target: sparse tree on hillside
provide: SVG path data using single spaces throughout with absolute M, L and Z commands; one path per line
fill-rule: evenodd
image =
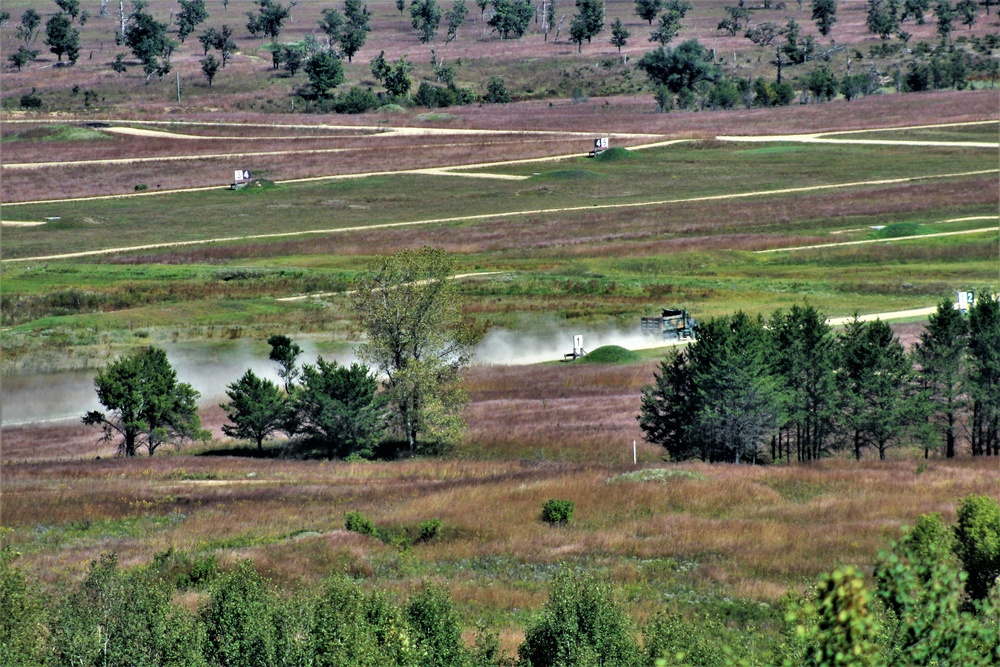
M 310 82 L 313 92 L 318 98 L 326 98 L 332 95 L 332 91 L 344 81 L 343 61 L 334 54 L 327 51 L 321 51 L 310 57 L 306 62 L 303 69 Z
M 119 454 L 126 457 L 134 457 L 141 446 L 145 446 L 151 457 L 159 445 L 180 439 L 205 437 L 201 430 L 196 401 L 200 394 L 187 383 L 179 383 L 163 349 L 149 347 L 134 354 L 118 359 L 97 374 L 94 381 L 99 402 L 110 412 L 90 411 L 83 418 L 83 424 L 101 426 L 104 432 L 103 441 L 110 441 L 117 437 L 121 438 L 118 447 Z
M 935 9 L 935 16 L 937 20 L 937 25 L 936 29 L 937 33 L 943 42 L 949 42 L 951 34 L 953 30 L 955 15 L 955 11 L 949 0 L 939 0 Z
M 976 22 L 977 5 L 976 0 L 960 0 L 956 6 L 956 10 L 961 19 L 961 23 L 971 30 Z
M 883 40 L 888 40 L 899 28 L 899 3 L 895 0 L 868 0 L 866 22 L 869 32 L 879 36 Z
M 412 69 L 412 64 L 404 57 L 399 58 L 393 65 L 389 66 L 388 71 L 383 80 L 383 84 L 389 94 L 393 97 L 400 98 L 404 98 L 408 96 L 412 83 L 410 76 Z
M 322 13 L 321 18 L 318 22 L 320 28 L 327 38 L 327 49 L 333 49 L 335 44 L 339 43 L 345 26 L 345 19 L 342 13 L 336 8 L 325 8 Z
M 155 74 L 162 75 L 170 71 L 170 64 L 169 59 L 176 45 L 174 41 L 167 37 L 167 24 L 156 20 L 152 15 L 145 10 L 145 5 L 140 2 L 130 16 L 124 42 L 132 51 L 136 58 L 142 62 L 144 71 L 148 78 Z
M 214 79 L 220 67 L 220 62 L 214 55 L 209 55 L 199 61 L 203 73 L 208 81 L 210 87 L 212 87 Z
M 433 39 L 440 25 L 442 15 L 442 11 L 435 0 L 412 0 L 410 7 L 411 22 L 413 27 L 417 32 L 418 40 L 422 43 L 428 43 Z
M 73 19 L 76 19 L 80 13 L 80 5 L 79 0 L 55 0 L 55 2 L 61 11 Z
M 46 23 L 46 37 L 45 44 L 50 47 L 50 51 L 56 55 L 60 63 L 64 54 L 71 63 L 75 63 L 79 56 L 79 31 L 72 26 L 72 22 L 68 15 L 60 12 L 49 19 Z
M 657 28 L 653 31 L 649 39 L 650 42 L 656 42 L 665 46 L 677 36 L 682 28 L 681 22 L 687 13 L 691 8 L 691 4 L 685 0 L 671 0 L 664 6 L 664 13 L 660 17 Z
M 292 8 L 296 3 L 291 1 L 287 7 L 274 0 L 255 0 L 259 7 L 258 13 L 247 12 L 248 21 L 247 28 L 252 36 L 269 37 L 272 42 L 276 42 L 286 20 L 290 17 Z
M 727 15 L 717 26 L 717 30 L 725 30 L 730 36 L 734 36 L 746 26 L 750 16 L 749 10 L 741 5 L 734 6 L 725 6 L 724 9 Z
M 468 11 L 464 0 L 455 0 L 451 8 L 444 16 L 448 24 L 447 35 L 445 41 L 446 45 L 457 38 L 459 28 L 465 23 Z
M 676 94 L 686 89 L 691 90 L 700 82 L 717 82 L 721 76 L 721 70 L 709 60 L 709 55 L 703 46 L 695 40 L 687 40 L 673 49 L 663 47 L 647 53 L 638 61 L 637 67 L 645 72 L 653 85 L 664 85 Z
M 500 104 L 509 103 L 511 100 L 510 94 L 502 77 L 491 77 L 487 84 L 486 92 L 483 99 L 488 103 L 496 103 Z
M 252 440 L 257 443 L 258 450 L 262 449 L 262 442 L 275 432 L 283 430 L 288 422 L 289 408 L 287 397 L 278 386 L 268 380 L 259 377 L 249 369 L 241 378 L 227 387 L 226 393 L 230 401 L 219 406 L 225 411 L 230 423 L 222 426 L 223 433 L 232 438 Z
M 813 0 L 811 18 L 816 22 L 817 28 L 823 36 L 829 36 L 833 25 L 836 21 L 836 13 L 837 9 L 836 0 Z
M 347 56 L 350 63 L 354 55 L 364 46 L 368 34 L 372 29 L 370 23 L 372 13 L 367 4 L 363 4 L 362 0 L 345 0 L 344 18 L 345 23 L 339 38 L 342 53 Z
M 903 0 L 901 12 L 899 16 L 900 24 L 909 18 L 913 18 L 918 25 L 923 25 L 925 22 L 925 14 L 930 10 L 930 0 Z
M 603 31 L 605 27 L 605 5 L 604 0 L 576 0 L 576 6 L 578 10 L 578 14 L 573 18 L 574 22 L 579 20 L 583 27 L 584 36 L 589 44 L 592 39 Z
M 386 384 L 398 427 L 411 452 L 416 452 L 424 439 L 445 443 L 456 441 L 464 427 L 460 413 L 466 399 L 459 383 L 461 374 L 468 365 L 478 336 L 464 321 L 450 277 L 455 261 L 443 251 L 426 247 L 418 251 L 403 250 L 391 256 L 377 256 L 358 278 L 352 301 L 353 310 L 366 335 L 366 341 L 358 350 L 359 357 L 374 364 L 387 377 Z
M 657 17 L 663 5 L 663 0 L 636 0 L 635 5 L 635 12 L 641 19 L 646 20 L 650 26 Z
M 534 11 L 531 4 L 531 0 L 492 0 L 494 14 L 487 23 L 503 40 L 511 38 L 519 39 L 524 35 L 534 16 Z
M 8 61 L 12 63 L 17 69 L 19 71 L 21 71 L 22 67 L 35 60 L 39 53 L 38 51 L 29 49 L 23 45 L 20 45 L 17 51 L 8 56 Z
M 34 9 L 26 9 L 21 16 L 21 22 L 16 31 L 16 36 L 24 42 L 25 46 L 29 46 L 36 37 L 41 23 L 41 15 Z
M 756 45 L 760 47 L 767 47 L 773 43 L 779 33 L 779 27 L 774 22 L 766 21 L 754 25 L 745 31 L 744 36 Z
M 178 27 L 178 37 L 183 43 L 187 36 L 194 32 L 195 28 L 208 18 L 208 12 L 205 6 L 205 0 L 178 0 L 181 6 L 181 11 L 177 13 L 176 20 Z
M 617 48 L 619 55 L 621 54 L 621 49 L 627 45 L 627 41 L 631 34 L 624 26 L 620 18 L 616 18 L 611 26 L 611 36 L 610 43 Z

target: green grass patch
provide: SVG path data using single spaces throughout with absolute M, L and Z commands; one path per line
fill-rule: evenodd
M 888 225 L 876 232 L 876 238 L 896 238 L 919 235 L 926 233 L 930 233 L 930 230 L 915 222 L 901 222 Z
M 808 146 L 798 145 L 781 145 L 777 146 L 770 146 L 739 151 L 743 156 L 761 155 L 768 155 L 807 151 Z
M 109 136 L 93 128 L 59 124 L 53 124 L 13 133 L 4 136 L 0 139 L 3 143 L 49 141 L 81 141 L 110 140 Z

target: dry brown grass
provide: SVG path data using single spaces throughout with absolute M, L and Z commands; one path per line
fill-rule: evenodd
M 11 528 L 25 566 L 48 583 L 79 576 L 98 552 L 117 551 L 126 565 L 145 563 L 169 546 L 182 551 L 217 553 L 225 566 L 247 556 L 284 587 L 315 583 L 331 571 L 346 571 L 406 595 L 424 578 L 444 582 L 468 617 L 497 612 L 511 618 L 544 602 L 547 568 L 568 561 L 598 568 L 613 580 L 639 591 L 638 614 L 652 613 L 663 591 L 710 590 L 715 594 L 771 602 L 838 563 L 871 566 L 879 549 L 922 513 L 938 512 L 952 522 L 957 502 L 970 492 L 997 496 L 1000 474 L 990 459 L 931 460 L 923 473 L 902 453 L 889 462 L 829 460 L 810 465 L 759 467 L 689 463 L 664 467 L 693 474 L 655 482 L 607 482 L 631 468 L 626 441 L 634 435 L 639 387 L 649 380 L 652 363 L 616 367 L 553 365 L 518 368 L 474 368 L 470 373 L 469 437 L 453 458 L 361 464 L 208 456 L 158 455 L 152 458 L 51 460 L 61 452 L 43 444 L 82 438 L 76 426 L 5 430 L 2 523 Z M 403 529 L 435 516 L 444 522 L 441 536 L 402 555 L 381 542 L 342 531 L 346 510 L 360 510 L 383 526 Z M 550 528 L 537 519 L 543 502 L 551 498 L 576 502 L 576 521 L 568 527 Z M 658 448 L 642 446 L 643 466 L 661 467 Z M 22 461 L 11 462 L 10 432 Z M 205 423 L 217 428 L 219 411 L 210 411 Z M 509 627 L 507 641 L 515 645 L 520 627 Z

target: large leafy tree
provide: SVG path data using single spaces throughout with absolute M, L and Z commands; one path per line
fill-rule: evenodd
M 422 43 L 430 42 L 434 37 L 440 25 L 442 17 L 442 11 L 435 0 L 412 0 L 410 7 L 411 23 L 417 34 L 418 39 Z
M 279 365 L 278 374 L 284 384 L 286 392 L 290 392 L 293 384 L 300 372 L 297 366 L 297 361 L 302 352 L 301 347 L 287 336 L 282 334 L 276 334 L 269 337 L 267 342 L 271 348 L 269 355 L 269 359 Z
M 320 98 L 326 98 L 332 94 L 332 90 L 345 80 L 342 60 L 332 53 L 325 51 L 319 51 L 309 58 L 304 66 L 304 70 L 315 95 Z
M 56 55 L 60 62 L 65 54 L 70 62 L 75 64 L 79 57 L 79 31 L 73 27 L 70 15 L 60 12 L 50 18 L 46 23 L 46 35 L 45 44 L 50 47 L 50 51 Z
M 258 449 L 262 449 L 263 440 L 275 432 L 284 429 L 288 422 L 289 407 L 287 397 L 278 386 L 268 380 L 259 377 L 248 369 L 241 378 L 227 387 L 226 393 L 230 401 L 221 405 L 231 423 L 222 425 L 223 432 L 229 437 L 252 440 L 257 443 Z
M 386 428 L 388 396 L 379 392 L 379 382 L 367 366 L 355 363 L 348 367 L 335 362 L 327 362 L 320 356 L 315 366 L 303 365 L 301 386 L 294 391 L 294 407 L 299 431 L 308 435 L 324 448 L 329 458 L 343 458 L 354 453 L 371 458 Z
M 372 13 L 367 4 L 363 4 L 361 0 L 345 0 L 344 14 L 345 24 L 339 38 L 342 53 L 348 57 L 350 63 L 354 55 L 364 46 L 368 34 L 372 29 L 370 23 Z
M 163 75 L 171 70 L 169 59 L 176 45 L 174 41 L 167 37 L 168 25 L 155 19 L 146 9 L 146 4 L 139 1 L 130 17 L 124 39 L 124 44 L 131 49 L 136 58 L 142 62 L 144 71 L 148 78 L 155 74 Z
M 953 529 L 955 538 L 955 551 L 969 575 L 966 585 L 967 592 L 973 600 L 982 600 L 987 596 L 991 589 L 997 586 L 996 580 L 1000 575 L 1000 505 L 988 495 L 970 495 L 963 500 L 957 511 L 957 522 Z
M 447 44 L 456 39 L 458 35 L 458 31 L 465 23 L 468 11 L 465 0 L 456 0 L 445 15 L 448 26 L 445 42 Z
M 254 36 L 269 37 L 272 42 L 276 42 L 285 22 L 291 15 L 291 10 L 295 3 L 290 3 L 287 7 L 273 0 L 256 0 L 259 8 L 256 14 L 247 12 L 248 21 L 247 26 L 249 32 Z
M 460 376 L 469 363 L 479 334 L 466 324 L 450 277 L 455 261 L 446 251 L 425 247 L 416 251 L 407 249 L 390 256 L 376 256 L 357 280 L 351 306 L 367 339 L 358 350 L 359 357 L 376 366 L 386 377 L 386 383 L 398 426 L 411 452 L 416 451 L 423 437 L 435 442 L 452 442 L 460 436 L 464 426 L 460 414 L 466 398 L 459 385 Z
M 984 291 L 979 293 L 975 303 L 969 312 L 969 354 L 967 370 L 965 374 L 965 386 L 973 402 L 971 421 L 971 442 L 973 455 L 991 454 L 1000 457 L 1000 402 L 997 398 L 1000 394 L 1000 298 Z
M 205 6 L 205 0 L 178 0 L 181 6 L 181 10 L 176 14 L 176 20 L 178 27 L 178 35 L 182 43 L 196 28 L 196 27 L 208 18 L 208 12 Z
M 39 27 L 41 26 L 41 16 L 35 9 L 31 8 L 24 11 L 21 17 L 21 22 L 16 31 L 17 37 L 23 41 L 26 46 L 30 45 L 37 35 Z
M 524 35 L 534 16 L 534 10 L 530 0 L 493 0 L 494 15 L 486 23 L 504 39 L 512 38 L 519 39 Z
M 950 300 L 945 298 L 938 306 L 936 313 L 930 316 L 927 326 L 915 348 L 915 358 L 920 368 L 919 377 L 927 390 L 933 407 L 932 419 L 944 439 L 946 458 L 955 457 L 958 422 L 966 404 L 961 385 L 964 357 L 968 342 L 968 323 L 962 314 L 954 308 Z
M 701 81 L 716 82 L 721 78 L 721 69 L 713 64 L 705 48 L 697 40 L 687 40 L 673 49 L 663 47 L 647 53 L 637 62 L 637 67 L 643 70 L 654 85 L 666 86 L 674 94 L 686 89 L 690 90 Z
M 690 10 L 692 6 L 687 0 L 669 0 L 664 6 L 664 12 L 660 17 L 657 28 L 653 31 L 649 39 L 652 42 L 658 42 L 661 46 L 665 46 L 678 35 L 682 27 L 681 22 Z
M 656 19 L 663 5 L 662 0 L 635 0 L 635 13 L 642 19 L 647 21 L 649 25 L 652 25 L 653 20 Z
M 128 457 L 136 456 L 140 446 L 145 446 L 151 457 L 160 444 L 182 439 L 203 437 L 196 402 L 200 394 L 188 384 L 177 382 L 176 374 L 162 349 L 149 347 L 132 355 L 120 358 L 98 373 L 94 381 L 98 399 L 109 412 L 91 411 L 84 415 L 83 424 L 102 426 L 105 442 L 120 437 L 118 448 L 119 454 Z

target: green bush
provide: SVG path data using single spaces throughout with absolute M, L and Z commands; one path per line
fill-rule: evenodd
M 418 528 L 420 541 L 429 541 L 435 538 L 439 533 L 442 526 L 441 520 L 437 518 L 432 518 L 419 524 Z
M 726 653 L 720 649 L 720 642 L 728 633 L 724 625 L 719 621 L 708 618 L 699 619 L 695 622 L 686 622 L 679 615 L 662 612 L 653 617 L 643 628 L 643 645 L 647 658 L 644 665 L 682 665 L 694 667 L 725 667 L 728 662 Z
M 0 616 L 0 652 L 5 667 L 33 667 L 45 663 L 42 655 L 45 644 L 43 628 L 44 624 L 44 606 L 36 587 L 30 586 L 21 571 L 12 565 L 17 555 L 8 546 L 0 549 Z
M 211 664 L 232 667 L 253 667 L 276 664 L 277 633 L 275 628 L 276 600 L 267 583 L 256 571 L 249 560 L 245 560 L 233 571 L 223 576 L 212 589 L 208 600 L 202 609 L 201 617 L 207 632 L 206 656 Z
M 491 77 L 487 84 L 486 93 L 483 98 L 486 103 L 507 103 L 511 101 L 511 97 L 506 86 L 504 79 L 500 77 Z
M 420 651 L 419 666 L 424 667 L 463 667 L 467 664 L 469 657 L 462 640 L 460 620 L 447 591 L 432 584 L 425 583 L 423 589 L 412 598 L 406 608 L 406 617 Z
M 349 511 L 344 514 L 344 521 L 345 529 L 352 532 L 356 532 L 365 535 L 372 536 L 376 536 L 376 529 L 374 523 L 360 512 L 356 511 Z
M 424 106 L 431 109 L 448 107 L 456 103 L 455 93 L 448 88 L 441 86 L 435 86 L 427 82 L 422 82 L 419 87 L 417 92 L 414 97 L 414 103 L 418 106 Z
M 519 660 L 533 667 L 632 667 L 640 664 L 638 647 L 632 623 L 622 607 L 614 598 L 609 586 L 585 574 L 566 569 L 557 575 L 550 591 L 548 600 L 538 619 L 526 629 L 524 641 L 518 649 Z
M 958 509 L 958 520 L 954 528 L 955 544 L 954 549 L 969 576 L 966 585 L 966 591 L 973 600 L 982 600 L 986 597 L 1000 575 L 1000 504 L 987 495 L 970 495 L 963 500 Z
M 346 114 L 358 114 L 373 110 L 378 108 L 381 102 L 377 95 L 369 89 L 358 86 L 353 86 L 339 97 L 335 106 L 336 113 Z
M 572 522 L 575 508 L 575 502 L 566 500 L 550 499 L 543 505 L 541 517 L 542 521 L 550 524 L 561 525 L 565 525 Z

